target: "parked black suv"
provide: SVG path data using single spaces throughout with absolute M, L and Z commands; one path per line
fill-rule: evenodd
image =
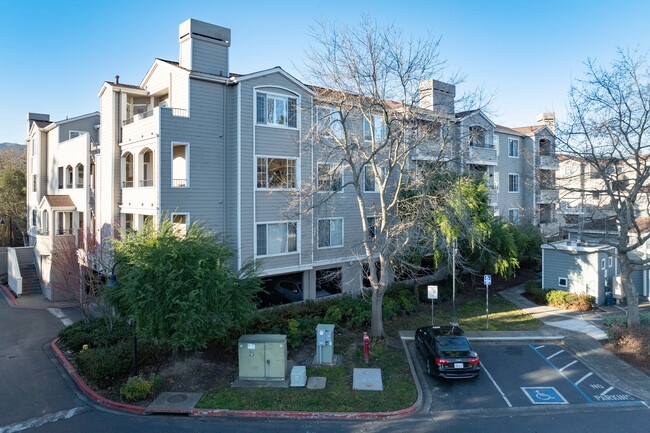
M 425 360 L 427 372 L 430 375 L 446 378 L 467 378 L 478 377 L 480 370 L 479 356 L 473 350 L 463 331 L 459 327 L 447 326 L 427 326 L 416 329 L 415 342 L 416 347 Z

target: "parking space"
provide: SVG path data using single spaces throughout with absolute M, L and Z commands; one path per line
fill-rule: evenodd
M 464 380 L 447 380 L 426 376 L 426 384 L 432 392 L 431 411 L 437 412 L 441 411 L 467 409 L 490 409 L 514 407 L 529 407 L 537 405 L 558 405 L 639 402 L 636 397 L 619 390 L 604 381 L 591 371 L 562 346 L 555 344 L 517 344 L 473 343 L 473 347 L 480 357 L 482 370 L 479 378 Z M 424 372 L 425 366 L 421 356 L 413 351 Z

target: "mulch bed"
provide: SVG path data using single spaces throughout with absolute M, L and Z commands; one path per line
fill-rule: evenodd
M 650 329 L 642 327 L 635 330 L 628 331 L 626 327 L 624 331 L 619 331 L 622 335 L 616 343 L 607 342 L 602 344 L 605 348 L 614 354 L 620 359 L 631 365 L 650 377 Z

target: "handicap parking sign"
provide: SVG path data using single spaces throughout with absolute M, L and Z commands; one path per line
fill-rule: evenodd
M 484 275 L 484 285 L 488 286 L 491 285 L 491 275 Z
M 522 390 L 533 404 L 568 404 L 567 400 L 553 387 L 521 387 Z

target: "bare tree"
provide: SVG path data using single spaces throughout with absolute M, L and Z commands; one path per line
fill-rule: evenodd
M 572 86 L 570 93 L 569 114 L 568 122 L 564 129 L 563 145 L 565 153 L 584 163 L 583 178 L 590 178 L 567 189 L 579 199 L 593 202 L 595 210 L 602 216 L 611 216 L 615 221 L 614 236 L 607 236 L 601 241 L 616 248 L 615 255 L 620 263 L 620 282 L 627 301 L 627 314 L 628 326 L 639 325 L 638 292 L 631 277 L 631 272 L 650 269 L 650 260 L 638 252 L 650 238 L 650 231 L 638 217 L 640 211 L 648 212 L 648 180 L 650 173 L 648 161 L 650 146 L 650 72 L 646 58 L 635 52 L 619 50 L 617 57 L 608 67 L 599 66 L 593 59 L 586 62 L 586 75 Z M 579 175 L 579 170 L 569 174 Z
M 307 67 L 304 75 L 314 84 L 313 89 L 317 93 L 313 133 L 315 159 L 320 162 L 316 178 L 303 186 L 303 196 L 312 197 L 311 210 L 334 203 L 341 188 L 353 188 L 361 224 L 360 244 L 355 253 L 366 269 L 366 275 L 372 288 L 372 312 L 371 337 L 383 337 L 382 304 L 384 294 L 394 279 L 394 266 L 405 249 L 412 245 L 420 232 L 417 227 L 418 218 L 400 219 L 399 208 L 403 190 L 411 183 L 416 166 L 413 156 L 427 162 L 420 169 L 437 170 L 454 158 L 450 143 L 454 133 L 454 93 L 441 101 L 433 92 L 433 80 L 428 88 L 421 83 L 441 74 L 444 63 L 438 52 L 439 39 L 432 37 L 420 39 L 407 38 L 393 26 L 382 28 L 365 18 L 357 27 L 331 25 L 320 21 L 313 29 L 313 45 L 307 53 Z M 418 212 L 426 212 L 423 199 Z

